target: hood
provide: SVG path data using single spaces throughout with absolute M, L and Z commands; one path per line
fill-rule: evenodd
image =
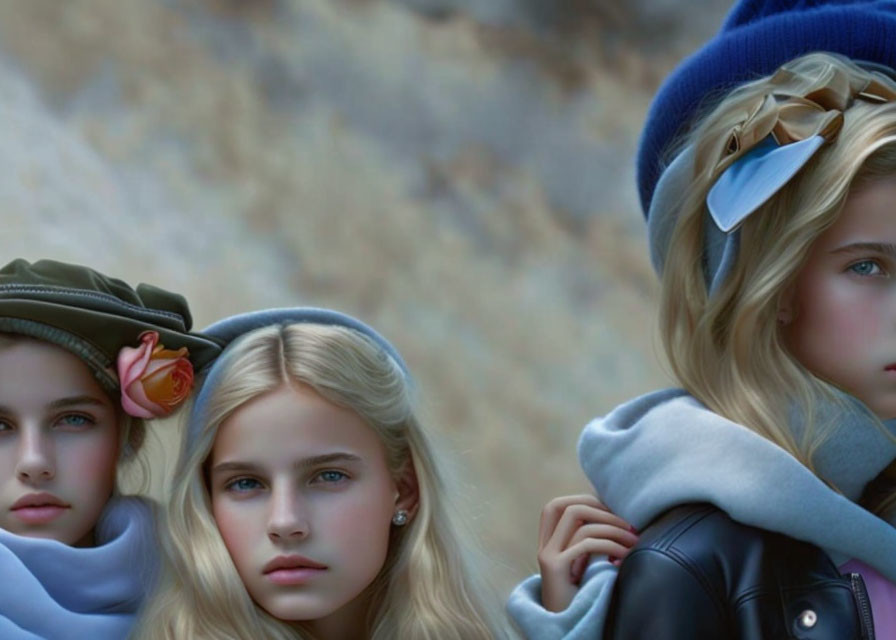
M 837 564 L 854 557 L 878 569 L 892 581 L 896 581 L 896 529 L 855 503 L 866 484 L 896 458 L 896 420 L 883 423 L 890 433 L 883 432 L 861 403 L 846 395 L 844 403 L 821 409 L 841 427 L 822 443 L 813 459 L 817 476 L 780 447 L 743 426 L 718 416 L 682 389 L 667 389 L 636 398 L 586 426 L 577 447 L 582 467 L 605 504 L 639 529 L 673 506 L 704 501 L 718 507 L 740 522 L 787 535 L 823 547 Z M 839 488 L 843 495 L 831 489 L 822 479 Z

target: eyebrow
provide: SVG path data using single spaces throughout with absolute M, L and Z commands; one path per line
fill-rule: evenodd
M 49 403 L 46 407 L 53 410 L 75 406 L 83 406 L 87 405 L 101 407 L 107 407 L 108 403 L 104 402 L 100 399 L 93 396 L 85 395 L 81 395 L 57 399 Z M 16 412 L 10 407 L 4 405 L 0 405 L 0 412 L 7 414 L 12 414 Z
M 88 395 L 77 395 L 79 396 L 74 396 L 57 399 L 48 404 L 48 407 L 55 409 L 79 405 L 104 406 L 109 404 L 96 397 Z
M 874 252 L 884 254 L 889 256 L 896 257 L 896 244 L 872 242 L 859 242 L 840 247 L 832 251 L 832 254 L 866 252 Z
M 336 462 L 361 462 L 362 458 L 354 454 L 343 452 L 337 452 L 305 458 L 296 462 L 294 467 L 301 469 L 305 469 L 325 464 Z M 259 466 L 253 463 L 240 461 L 229 461 L 220 463 L 211 468 L 211 473 L 219 473 L 229 471 L 256 471 L 261 470 Z

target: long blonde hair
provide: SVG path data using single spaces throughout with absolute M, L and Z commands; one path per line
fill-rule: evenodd
M 740 129 L 768 95 L 807 96 L 817 91 L 841 90 L 844 76 L 857 86 L 873 79 L 896 92 L 896 82 L 879 74 L 872 74 L 843 57 L 815 52 L 801 57 L 784 66 L 785 71 L 744 85 L 730 92 L 702 121 L 684 143 L 694 146 L 696 162 L 691 188 L 683 196 L 664 265 L 659 328 L 667 356 L 677 378 L 686 389 L 714 411 L 767 437 L 812 469 L 812 454 L 838 425 L 823 423 L 816 409 L 820 398 L 834 399 L 833 386 L 809 373 L 783 346 L 777 316 L 779 304 L 801 268 L 814 241 L 836 221 L 851 190 L 869 180 L 896 173 L 896 102 L 876 103 L 857 98 L 843 113 L 843 126 L 836 138 L 817 153 L 800 172 L 743 223 L 738 258 L 725 283 L 710 297 L 704 275 L 704 241 L 707 193 L 721 171 L 717 161 L 724 156 L 733 132 L 748 139 L 751 132 Z M 806 416 L 804 433 L 797 439 L 788 427 L 795 406 Z
M 375 606 L 368 622 L 370 639 L 471 640 L 506 637 L 496 600 L 479 584 L 446 501 L 447 489 L 430 441 L 414 414 L 407 375 L 379 346 L 358 332 L 344 327 L 302 323 L 261 328 L 245 335 L 222 356 L 227 359 L 210 397 L 196 438 L 187 438 L 178 465 L 162 531 L 165 564 L 163 581 L 137 628 L 136 639 L 180 639 L 184 638 L 247 639 L 260 637 L 284 640 L 313 637 L 272 617 L 252 601 L 235 569 L 212 516 L 204 469 L 220 424 L 244 403 L 289 383 L 305 383 L 332 403 L 352 409 L 377 433 L 386 448 L 388 465 L 396 477 L 409 464 L 413 465 L 419 488 L 419 508 L 408 526 L 394 529 L 387 560 L 373 586 Z

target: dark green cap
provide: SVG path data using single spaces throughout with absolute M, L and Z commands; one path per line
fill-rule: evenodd
M 168 349 L 187 347 L 193 367 L 198 371 L 214 360 L 221 351 L 221 346 L 211 339 L 191 332 L 192 320 L 187 302 L 183 296 L 142 282 L 134 289 L 121 280 L 109 277 L 87 267 L 49 260 L 30 263 L 23 259 L 16 259 L 0 269 L 0 332 L 21 334 L 51 342 L 68 349 L 83 359 L 105 387 L 112 389 L 118 386 L 115 364 L 120 349 L 126 346 L 139 347 L 139 335 L 145 331 L 157 331 L 161 342 Z

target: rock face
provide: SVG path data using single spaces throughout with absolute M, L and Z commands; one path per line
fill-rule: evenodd
M 531 572 L 540 506 L 555 494 L 587 489 L 573 450 L 582 423 L 627 397 L 667 383 L 654 357 L 653 320 L 655 285 L 647 260 L 633 180 L 633 154 L 646 106 L 659 78 L 683 55 L 717 27 L 725 8 L 719 0 L 688 4 L 521 0 L 233 0 L 126 2 L 120 0 L 0 2 L 0 64 L 2 249 L 7 258 L 45 256 L 85 263 L 134 282 L 147 279 L 188 296 L 200 327 L 226 314 L 266 306 L 325 304 L 362 316 L 395 341 L 417 376 L 424 414 L 450 454 L 459 459 L 459 503 L 474 516 L 502 589 Z M 157 472 L 152 491 L 163 491 Z

